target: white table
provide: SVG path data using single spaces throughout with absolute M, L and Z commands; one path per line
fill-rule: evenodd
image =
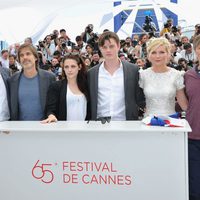
M 0 122 L 0 199 L 5 200 L 34 200 L 38 199 L 45 200 L 131 200 L 188 200 L 188 175 L 187 152 L 187 132 L 191 131 L 188 124 L 183 128 L 155 127 L 146 126 L 138 121 L 116 122 L 107 123 L 103 125 L 99 122 L 60 122 L 49 124 L 42 124 L 39 122 L 16 122 Z

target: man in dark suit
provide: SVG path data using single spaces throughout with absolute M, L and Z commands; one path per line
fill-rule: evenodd
M 0 121 L 4 121 L 9 120 L 10 116 L 8 104 L 8 90 L 7 79 L 9 78 L 10 74 L 9 69 L 7 68 L 2 67 L 0 62 Z
M 55 77 L 52 73 L 42 70 L 38 68 L 38 55 L 37 51 L 33 45 L 29 44 L 24 44 L 19 47 L 18 54 L 19 61 L 22 67 L 22 72 L 18 72 L 13 75 L 9 80 L 10 102 L 10 110 L 11 120 L 19 120 L 23 121 L 34 120 L 41 120 L 44 116 L 44 112 L 46 100 L 46 97 L 49 85 L 54 81 L 55 81 Z
M 118 54 L 120 47 L 120 41 L 116 33 L 108 31 L 102 34 L 99 39 L 99 46 L 102 54 L 104 58 L 104 62 L 97 65 L 88 71 L 88 83 L 90 99 L 90 116 L 91 120 L 96 120 L 108 117 L 112 120 L 138 120 L 138 108 L 144 106 L 144 96 L 142 91 L 139 87 L 138 82 L 139 73 L 138 75 L 138 67 L 128 62 L 124 61 L 120 61 Z

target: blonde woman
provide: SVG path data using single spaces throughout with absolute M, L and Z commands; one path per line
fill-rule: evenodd
M 169 115 L 175 113 L 175 96 L 179 104 L 183 110 L 186 110 L 188 102 L 184 92 L 184 84 L 183 78 L 180 73 L 180 72 L 174 69 L 167 66 L 167 64 L 171 56 L 170 49 L 171 46 L 167 39 L 163 38 L 155 38 L 148 41 L 147 47 L 147 54 L 148 58 L 152 65 L 151 67 L 147 69 L 140 72 L 140 78 L 139 83 L 144 92 L 146 100 L 146 111 L 145 116 L 160 115 Z

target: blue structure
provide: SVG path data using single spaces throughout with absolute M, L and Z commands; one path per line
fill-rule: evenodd
M 113 31 L 117 33 L 122 36 L 131 36 L 134 34 L 139 34 L 145 31 L 143 28 L 146 16 L 151 17 L 153 23 L 154 23 L 156 30 L 157 33 L 159 33 L 167 19 L 172 18 L 174 22 L 174 26 L 178 24 L 178 17 L 174 10 L 176 10 L 178 4 L 177 0 L 166 0 L 164 4 L 158 3 L 162 1 L 156 0 L 126 0 L 122 1 L 114 1 L 113 4 L 113 12 L 103 16 L 102 22 L 101 24 L 102 28 L 107 22 L 113 20 Z

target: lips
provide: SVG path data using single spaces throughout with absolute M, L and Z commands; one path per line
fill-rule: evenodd
M 24 63 L 22 64 L 29 64 L 31 62 L 27 60 L 22 62 Z

